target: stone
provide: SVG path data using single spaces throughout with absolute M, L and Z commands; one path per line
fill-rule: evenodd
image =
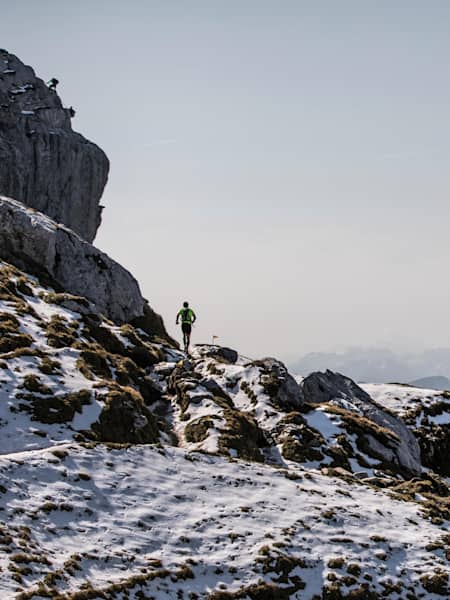
M 0 257 L 18 267 L 50 282 L 57 290 L 84 297 L 95 305 L 95 309 L 116 323 L 121 324 L 143 318 L 146 313 L 153 312 L 142 296 L 137 281 L 128 271 L 108 256 L 84 240 L 71 230 L 54 222 L 48 217 L 11 199 L 0 196 Z M 157 315 L 148 324 L 147 332 L 168 339 L 161 317 Z
M 235 350 L 225 347 L 218 347 L 215 349 L 211 349 L 211 352 L 207 355 L 213 357 L 217 360 L 221 361 L 221 360 L 227 363 L 232 364 L 236 363 L 238 358 L 238 354 Z
M 282 362 L 274 358 L 268 357 L 253 362 L 252 365 L 260 368 L 260 382 L 265 392 L 271 399 L 272 403 L 276 405 L 285 411 L 299 410 L 304 403 L 303 394 L 298 384 Z
M 421 451 L 422 461 L 425 467 L 430 468 L 434 471 L 445 477 L 450 477 L 450 466 L 449 462 L 450 450 L 450 425 L 442 425 L 430 424 L 427 426 L 422 425 L 414 430 L 418 438 Z
M 109 391 L 105 398 L 99 398 L 104 400 L 104 406 L 98 420 L 91 427 L 96 439 L 103 442 L 139 444 L 147 444 L 156 443 L 159 439 L 159 429 L 156 418 L 144 404 L 141 396 L 132 388 L 123 388 Z
M 198 344 L 195 346 L 195 350 L 198 355 L 214 359 L 218 361 L 230 364 L 234 364 L 238 359 L 238 352 L 230 348 L 215 345 L 205 344 Z
M 368 433 L 365 437 L 368 445 L 372 452 L 383 457 L 386 461 L 399 465 L 410 473 L 417 474 L 421 472 L 421 458 L 419 444 L 413 433 L 400 418 L 385 410 L 373 401 L 371 397 L 352 380 L 344 375 L 327 370 L 326 372 L 314 372 L 300 382 L 305 401 L 310 404 L 330 403 L 352 413 L 364 417 L 386 431 L 393 433 L 395 437 L 390 440 L 389 447 Z
M 371 403 L 372 401 L 371 397 L 350 378 L 335 372 L 328 370 L 324 372 L 314 372 L 300 382 L 300 386 L 304 394 L 306 401 L 311 404 L 320 404 L 337 398 L 359 400 L 359 401 Z
M 32 68 L 23 64 L 17 57 L 4 50 L 0 50 L 0 194 L 11 197 L 49 216 L 54 220 L 67 226 L 89 242 L 94 239 L 101 220 L 101 208 L 99 204 L 108 176 L 109 162 L 104 152 L 96 145 L 72 130 L 70 109 L 64 107 L 56 92 L 49 89 L 42 79 L 38 78 Z

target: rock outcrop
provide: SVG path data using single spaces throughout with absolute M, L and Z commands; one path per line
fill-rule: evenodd
M 44 278 L 58 290 L 85 297 L 95 305 L 95 310 L 119 324 L 136 320 L 138 325 L 152 333 L 163 337 L 167 336 L 162 319 L 152 311 L 142 296 L 137 281 L 128 271 L 108 256 L 81 238 L 69 229 L 56 223 L 46 216 L 33 209 L 23 206 L 20 202 L 0 196 L 0 256 L 18 267 Z
M 312 373 L 300 382 L 300 386 L 308 402 L 314 404 L 319 404 L 337 399 L 347 400 L 353 402 L 368 404 L 372 403 L 371 397 L 350 378 L 339 373 L 328 370 L 324 372 L 317 371 Z
M 214 358 L 219 361 L 222 361 L 226 363 L 233 364 L 238 360 L 238 353 L 234 350 L 230 348 L 213 345 L 204 344 L 199 348 L 199 352 L 206 357 Z
M 423 466 L 445 477 L 450 477 L 450 392 L 430 389 L 421 389 L 410 385 L 394 384 L 375 385 L 371 384 L 365 384 L 366 391 L 373 396 L 375 400 L 388 405 L 393 412 L 401 418 L 414 434 L 420 446 Z
M 273 404 L 285 411 L 290 410 L 300 410 L 304 402 L 304 398 L 300 388 L 294 378 L 288 371 L 285 365 L 280 361 L 271 357 L 267 357 L 251 363 L 260 370 L 260 383 L 264 391 L 271 400 Z
M 153 311 L 141 294 L 137 282 L 128 271 L 89 243 L 93 240 L 100 223 L 101 208 L 99 201 L 108 177 L 109 161 L 101 149 L 71 129 L 71 119 L 74 115 L 73 108 L 64 108 L 57 93 L 36 76 L 32 68 L 23 64 L 18 58 L 0 48 L 0 225 L 0 257 L 23 269 L 42 277 L 59 291 L 84 297 L 95 305 L 94 309 L 117 323 L 132 322 L 135 326 L 169 341 L 162 318 Z
M 338 373 L 328 371 L 312 373 L 300 383 L 306 403 L 315 404 L 328 403 L 340 409 L 338 413 L 359 435 L 359 439 L 364 438 L 363 443 L 367 445 L 367 450 L 390 463 L 398 465 L 412 473 L 419 474 L 421 469 L 420 447 L 413 433 L 400 418 L 388 412 L 376 404 L 368 394 L 349 378 Z M 370 423 L 376 424 L 376 428 L 370 426 Z
M 109 162 L 103 150 L 71 129 L 71 110 L 64 107 L 56 92 L 49 89 L 45 83 L 36 76 L 32 68 L 23 64 L 18 58 L 4 50 L 0 50 L 0 193 L 13 198 L 48 215 L 57 222 L 66 225 L 88 241 L 92 241 L 100 224 L 101 210 L 99 203 L 108 176 Z

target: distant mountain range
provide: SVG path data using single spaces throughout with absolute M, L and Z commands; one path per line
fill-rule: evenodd
M 352 348 L 340 353 L 310 353 L 295 361 L 290 363 L 290 369 L 293 373 L 305 376 L 314 371 L 328 369 L 342 373 L 360 382 L 370 382 L 379 383 L 394 382 L 413 383 L 419 387 L 429 387 L 437 389 L 450 389 L 450 348 L 435 349 L 413 354 L 398 354 L 386 349 L 372 348 Z
M 450 390 L 450 381 L 447 377 L 439 376 L 432 376 L 423 378 L 410 382 L 413 386 L 426 389 L 445 390 Z

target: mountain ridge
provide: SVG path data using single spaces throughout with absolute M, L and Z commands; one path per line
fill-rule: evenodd
M 272 358 L 250 361 L 227 349 L 209 345 L 195 346 L 189 359 L 170 343 L 129 324 L 115 325 L 80 297 L 58 292 L 5 262 L 0 265 L 0 449 L 0 543 L 6 551 L 0 557 L 0 586 L 6 598 L 28 599 L 46 597 L 73 600 L 81 598 L 196 598 L 201 600 L 375 598 L 389 594 L 396 598 L 439 598 L 448 593 L 449 519 L 448 454 L 450 395 L 402 386 L 366 385 L 364 391 L 346 377 L 330 372 L 313 374 L 298 385 L 283 364 Z M 404 422 L 417 441 L 424 466 L 413 473 L 400 445 Z M 392 430 L 388 417 L 401 428 Z M 372 420 L 377 410 L 384 420 Z

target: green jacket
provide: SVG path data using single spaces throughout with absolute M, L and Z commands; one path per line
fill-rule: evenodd
M 181 308 L 177 315 L 177 323 L 179 318 L 181 318 L 181 322 L 191 324 L 196 320 L 196 316 L 194 312 L 191 308 Z

